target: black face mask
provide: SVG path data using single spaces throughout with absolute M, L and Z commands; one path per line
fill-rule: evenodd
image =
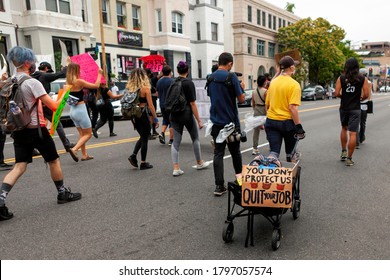
M 35 64 L 32 64 L 29 68 L 28 70 L 30 75 L 34 73 L 36 71 L 36 67 Z

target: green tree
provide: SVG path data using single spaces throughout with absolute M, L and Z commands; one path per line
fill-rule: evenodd
M 302 60 L 308 65 L 308 79 L 310 83 L 324 85 L 336 76 L 340 74 L 347 55 L 349 55 L 342 46 L 346 48 L 346 44 L 341 42 L 345 37 L 345 31 L 341 28 L 335 25 L 330 24 L 327 20 L 320 18 L 313 20 L 310 18 L 305 18 L 289 26 L 279 29 L 277 36 L 279 42 L 283 47 L 283 51 L 287 50 L 298 49 L 301 55 Z
M 295 4 L 288 2 L 287 3 L 285 9 L 289 12 L 294 13 L 293 9 L 295 9 Z

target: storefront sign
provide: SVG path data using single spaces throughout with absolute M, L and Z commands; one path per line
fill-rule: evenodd
M 121 31 L 117 31 L 118 41 L 119 44 L 130 45 L 134 46 L 138 46 L 143 47 L 142 34 L 133 33 L 129 32 Z

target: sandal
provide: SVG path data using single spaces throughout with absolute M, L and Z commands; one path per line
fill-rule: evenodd
M 88 154 L 86 158 L 82 158 L 81 161 L 85 161 L 94 159 L 94 157 L 89 155 Z
M 69 149 L 69 153 L 74 161 L 77 162 L 79 161 L 79 159 L 77 155 L 78 154 L 74 152 L 73 149 Z

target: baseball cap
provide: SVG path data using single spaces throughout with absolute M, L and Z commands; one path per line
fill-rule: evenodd
M 366 68 L 360 68 L 359 71 L 359 73 L 365 76 L 369 75 L 368 74 L 368 72 Z
M 52 67 L 50 63 L 46 62 L 41 62 L 38 68 L 40 70 L 44 70 L 45 68 L 49 69 L 46 71 L 49 73 L 55 72 L 52 69 Z
M 294 60 L 292 57 L 287 55 L 288 56 L 285 56 L 279 60 L 280 69 L 283 70 L 288 68 L 294 65 L 300 64 L 299 63 L 299 62 Z

